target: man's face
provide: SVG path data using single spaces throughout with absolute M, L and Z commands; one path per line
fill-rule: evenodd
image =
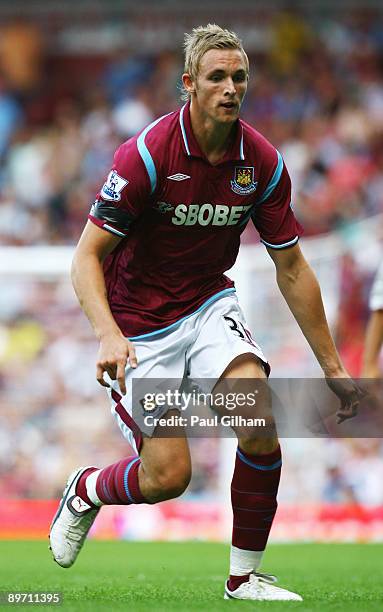
M 202 56 L 196 81 L 190 81 L 190 87 L 193 91 L 192 104 L 196 104 L 201 113 L 217 122 L 224 123 L 234 122 L 238 117 L 242 101 L 246 92 L 248 79 L 245 60 L 241 51 L 234 49 L 211 49 Z M 188 82 L 183 81 L 187 87 Z

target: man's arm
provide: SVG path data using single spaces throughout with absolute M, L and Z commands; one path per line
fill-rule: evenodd
M 319 285 L 313 272 L 303 256 L 298 245 L 287 249 L 279 250 L 268 248 L 268 251 L 276 266 L 277 282 L 280 290 L 316 357 L 325 375 L 328 386 L 340 398 L 341 406 L 337 413 L 339 423 L 356 415 L 359 401 L 365 394 L 350 377 L 343 365 L 337 351 L 329 329 L 325 314 Z
M 72 282 L 81 306 L 89 320 L 100 343 L 97 361 L 97 371 L 96 376 L 99 383 L 104 386 L 109 386 L 103 379 L 103 374 L 105 370 L 113 380 L 117 379 L 123 396 L 126 392 L 125 379 L 125 368 L 129 357 L 131 367 L 137 367 L 137 362 L 133 344 L 126 339 L 117 325 L 114 319 L 108 303 L 102 264 L 105 258 L 117 245 L 121 239 L 88 221 L 76 249 L 72 265 Z
M 319 285 L 314 273 L 302 254 L 298 244 L 290 248 L 279 250 L 268 248 L 268 252 L 273 260 L 276 267 L 277 281 L 280 290 L 316 357 L 326 377 L 333 378 L 349 377 L 342 364 L 329 329 L 325 314 Z
M 369 319 L 366 332 L 365 345 L 363 359 L 363 363 L 362 376 L 365 378 L 380 378 L 382 375 L 379 365 L 379 357 L 383 344 L 383 309 L 377 309 L 372 312 Z

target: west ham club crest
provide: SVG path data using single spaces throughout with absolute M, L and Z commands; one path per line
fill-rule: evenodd
M 236 167 L 234 173 L 234 178 L 231 182 L 231 187 L 234 192 L 240 195 L 247 195 L 255 191 L 257 187 L 258 181 L 254 181 L 254 167 Z

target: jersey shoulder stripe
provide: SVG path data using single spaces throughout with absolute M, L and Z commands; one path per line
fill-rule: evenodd
M 271 194 L 277 185 L 281 177 L 284 165 L 282 157 L 278 150 L 276 150 L 277 156 L 277 165 L 273 175 L 262 196 L 258 201 L 258 203 L 264 202 Z
M 179 115 L 179 119 L 183 140 L 187 154 L 190 158 L 191 154 L 187 139 L 186 132 L 184 124 L 184 112 L 186 105 L 186 103 L 181 109 Z
M 240 151 L 240 159 L 243 160 L 245 159 L 244 152 L 244 131 L 242 121 L 241 124 L 241 132 Z
M 153 194 L 156 188 L 157 184 L 157 173 L 154 161 L 152 156 L 146 144 L 145 139 L 148 133 L 160 122 L 166 117 L 167 117 L 173 113 L 169 113 L 162 116 L 147 126 L 139 136 L 137 139 L 137 148 L 146 168 L 149 177 L 151 189 L 151 195 Z

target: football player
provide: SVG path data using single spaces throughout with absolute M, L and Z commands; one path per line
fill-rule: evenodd
M 182 381 L 186 377 L 211 381 L 212 391 L 227 381 L 259 381 L 265 385 L 270 368 L 266 358 L 249 331 L 230 278 L 224 274 L 236 261 L 242 232 L 249 221 L 254 224 L 275 266 L 278 286 L 322 368 L 326 378 L 343 381 L 336 387 L 340 395 L 355 402 L 358 390 L 341 363 L 327 325 L 318 283 L 297 242 L 302 231 L 292 209 L 290 177 L 281 155 L 267 139 L 238 117 L 249 80 L 249 60 L 236 34 L 213 24 L 197 28 L 185 36 L 185 69 L 182 77 L 185 103 L 180 109 L 159 118 L 117 149 L 111 171 L 95 200 L 75 254 L 72 273 L 74 289 L 99 341 L 96 376 L 99 383 L 107 388 L 115 417 L 125 437 L 138 453 L 106 467 L 82 467 L 71 474 L 51 528 L 50 541 L 54 558 L 62 567 L 71 567 L 102 504 L 152 504 L 182 495 L 191 478 L 191 460 L 186 436 L 143 435 L 134 414 L 132 379 L 154 379 Z M 275 585 L 275 577 L 258 572 L 277 508 L 277 495 L 282 463 L 280 446 L 272 418 L 269 394 L 263 391 L 254 413 L 266 415 L 267 435 L 260 435 L 259 429 L 237 430 L 238 444 L 231 487 L 233 526 L 229 577 L 225 585 L 224 598 L 259 600 L 301 600 L 300 595 Z M 172 413 L 169 406 L 156 406 L 156 417 Z

